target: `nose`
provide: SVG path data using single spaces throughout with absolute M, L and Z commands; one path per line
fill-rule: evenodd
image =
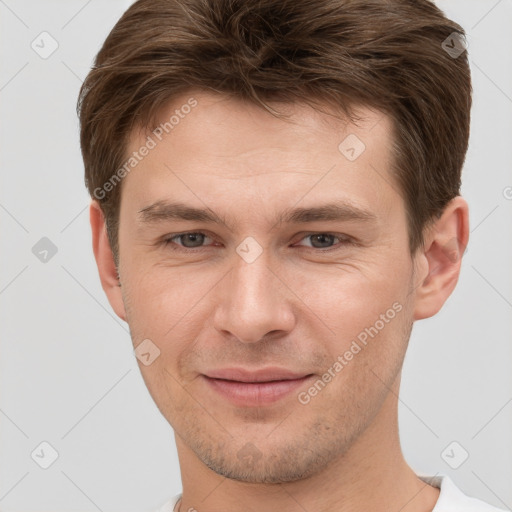
M 292 331 L 296 321 L 291 302 L 289 299 L 292 294 L 285 283 L 281 280 L 276 271 L 270 268 L 265 251 L 255 261 L 249 263 L 235 255 L 233 269 L 226 276 L 218 290 L 215 298 L 217 306 L 214 316 L 214 326 L 217 330 L 225 335 L 230 334 L 235 337 L 241 342 L 248 344 L 253 344 L 265 339 L 270 335 L 284 335 Z

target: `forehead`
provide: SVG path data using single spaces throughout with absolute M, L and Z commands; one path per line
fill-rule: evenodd
M 339 145 L 347 134 L 357 135 L 366 145 L 365 150 L 382 152 L 391 141 L 392 131 L 392 122 L 389 116 L 378 110 L 362 105 L 351 105 L 351 110 L 355 119 L 348 119 L 341 109 L 320 103 L 315 106 L 301 102 L 268 102 L 268 106 L 284 116 L 274 116 L 260 105 L 223 94 L 192 91 L 168 102 L 159 109 L 151 126 L 144 132 L 138 129 L 133 130 L 130 139 L 130 147 L 136 147 L 148 135 L 161 142 L 160 138 L 165 138 L 165 142 L 179 144 L 182 149 L 196 148 L 200 145 L 204 152 L 215 153 L 214 148 L 225 157 L 233 156 L 263 147 L 269 151 L 276 148 L 310 151 L 314 148 L 323 151 L 328 148 L 340 151 Z M 318 137 L 323 138 L 323 144 L 318 147 Z
M 156 123 L 148 130 L 133 130 L 126 157 L 148 144 L 153 146 L 124 179 L 122 201 L 134 202 L 139 210 L 156 201 L 186 197 L 198 206 L 217 202 L 254 209 L 267 206 L 289 208 L 302 199 L 344 197 L 363 207 L 378 206 L 386 195 L 396 195 L 398 190 L 390 173 L 391 163 L 390 149 L 392 134 L 392 124 L 388 116 L 367 107 L 353 108 L 358 120 L 354 123 L 324 106 L 321 112 L 306 104 L 282 103 L 271 105 L 288 116 L 285 120 L 276 117 L 257 105 L 218 94 L 191 92 L 174 99 L 159 110 Z

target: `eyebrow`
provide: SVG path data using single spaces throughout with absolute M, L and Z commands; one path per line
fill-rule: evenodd
M 285 223 L 309 223 L 321 221 L 349 221 L 372 222 L 377 220 L 377 216 L 372 212 L 350 203 L 339 201 L 317 206 L 304 208 L 288 208 L 280 214 L 274 225 Z M 172 202 L 160 200 L 138 211 L 139 222 L 143 224 L 155 224 L 171 220 L 194 221 L 225 225 L 232 230 L 232 228 L 226 220 L 208 208 L 195 208 L 179 202 Z

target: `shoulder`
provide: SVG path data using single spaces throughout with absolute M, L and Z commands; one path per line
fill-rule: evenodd
M 432 512 L 505 512 L 505 509 L 501 509 L 491 505 L 477 498 L 469 496 L 463 493 L 447 475 L 430 476 L 418 475 L 420 479 L 431 485 L 440 489 L 440 494 L 437 502 Z

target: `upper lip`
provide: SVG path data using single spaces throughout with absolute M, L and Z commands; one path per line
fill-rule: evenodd
M 205 377 L 243 382 L 264 382 L 282 380 L 288 380 L 299 379 L 309 375 L 308 373 L 300 372 L 296 372 L 286 369 L 275 367 L 268 367 L 255 370 L 249 370 L 241 368 L 228 368 L 215 370 L 211 370 L 205 373 Z

